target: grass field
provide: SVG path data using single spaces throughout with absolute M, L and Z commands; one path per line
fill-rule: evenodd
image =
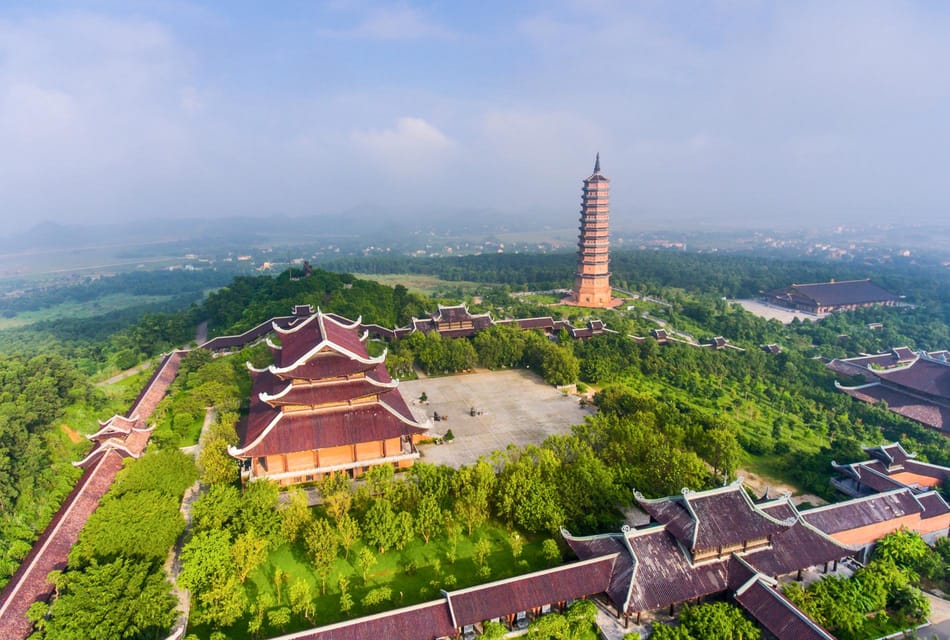
M 464 292 L 469 293 L 473 292 L 486 284 L 467 281 L 448 281 L 435 276 L 420 274 L 379 274 L 355 273 L 354 276 L 366 280 L 370 280 L 391 287 L 401 284 L 412 292 L 430 296 L 449 289 L 453 291 L 460 289 Z
M 289 607 L 288 593 L 290 583 L 301 577 L 310 584 L 316 607 L 315 624 L 295 615 L 285 629 L 265 627 L 267 636 L 329 624 L 342 620 L 441 598 L 440 589 L 453 590 L 549 567 L 541 552 L 542 538 L 527 538 L 520 558 L 513 558 L 506 528 L 496 523 L 489 523 L 474 530 L 471 537 L 463 534 L 459 539 L 455 563 L 451 564 L 446 556 L 450 543 L 444 538 L 433 538 L 428 545 L 417 539 L 403 551 L 391 550 L 378 556 L 378 563 L 369 571 L 365 583 L 353 562 L 361 544 L 350 551 L 349 561 L 339 558 L 327 582 L 326 594 L 321 594 L 321 579 L 312 569 L 302 545 L 283 545 L 272 551 L 265 564 L 249 575 L 245 587 L 249 602 L 256 602 L 265 592 L 278 601 L 277 607 Z M 474 542 L 485 537 L 491 542 L 492 552 L 486 563 L 492 570 L 488 577 L 481 577 L 473 559 Z M 388 586 L 392 595 L 390 600 L 374 606 L 364 606 L 362 601 L 369 590 Z M 353 607 L 347 616 L 340 611 L 339 575 L 349 579 L 348 592 L 353 600 Z M 251 639 L 247 626 L 249 618 L 245 617 L 227 630 L 227 637 L 233 639 Z M 188 630 L 203 639 L 209 638 L 212 630 L 206 627 L 193 627 Z M 281 580 L 279 602 L 275 578 L 278 568 L 285 577 Z M 405 569 L 410 562 L 415 568 L 410 572 Z
M 101 297 L 95 300 L 84 302 L 67 302 L 39 310 L 19 313 L 9 318 L 0 318 L 0 330 L 27 326 L 40 322 L 65 318 L 87 318 L 121 310 L 140 305 L 161 302 L 169 299 L 173 296 L 153 296 L 118 293 Z

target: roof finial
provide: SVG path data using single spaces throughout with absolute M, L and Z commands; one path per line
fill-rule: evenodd
M 600 170 L 599 152 L 597 152 L 595 162 L 594 173 L 600 173 L 601 169 Z

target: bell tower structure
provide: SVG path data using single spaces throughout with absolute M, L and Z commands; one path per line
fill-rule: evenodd
M 618 305 L 621 301 L 612 297 L 610 284 L 608 224 L 609 218 L 609 180 L 601 173 L 599 152 L 596 157 L 593 174 L 583 181 L 583 185 L 578 247 L 578 260 L 575 283 L 570 296 L 563 301 L 567 304 L 592 308 L 611 308 Z

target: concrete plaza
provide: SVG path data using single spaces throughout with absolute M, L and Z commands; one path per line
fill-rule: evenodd
M 432 435 L 441 436 L 451 429 L 455 439 L 444 444 L 428 444 L 420 446 L 422 460 L 436 464 L 444 464 L 456 467 L 473 463 L 480 457 L 496 450 L 504 450 L 509 445 L 540 444 L 548 435 L 569 432 L 572 425 L 580 423 L 593 412 L 592 408 L 580 407 L 578 396 L 565 394 L 545 383 L 534 373 L 523 370 L 507 370 L 494 372 L 479 372 L 401 382 L 399 388 L 415 414 L 432 418 L 436 413 L 449 419 L 433 422 Z M 423 404 L 418 400 L 424 392 L 429 401 Z M 477 415 L 470 415 L 473 407 Z

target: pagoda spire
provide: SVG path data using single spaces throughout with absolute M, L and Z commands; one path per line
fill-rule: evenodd
M 595 159 L 594 174 L 600 173 L 601 169 L 600 168 L 599 151 L 598 153 L 597 151 Z

